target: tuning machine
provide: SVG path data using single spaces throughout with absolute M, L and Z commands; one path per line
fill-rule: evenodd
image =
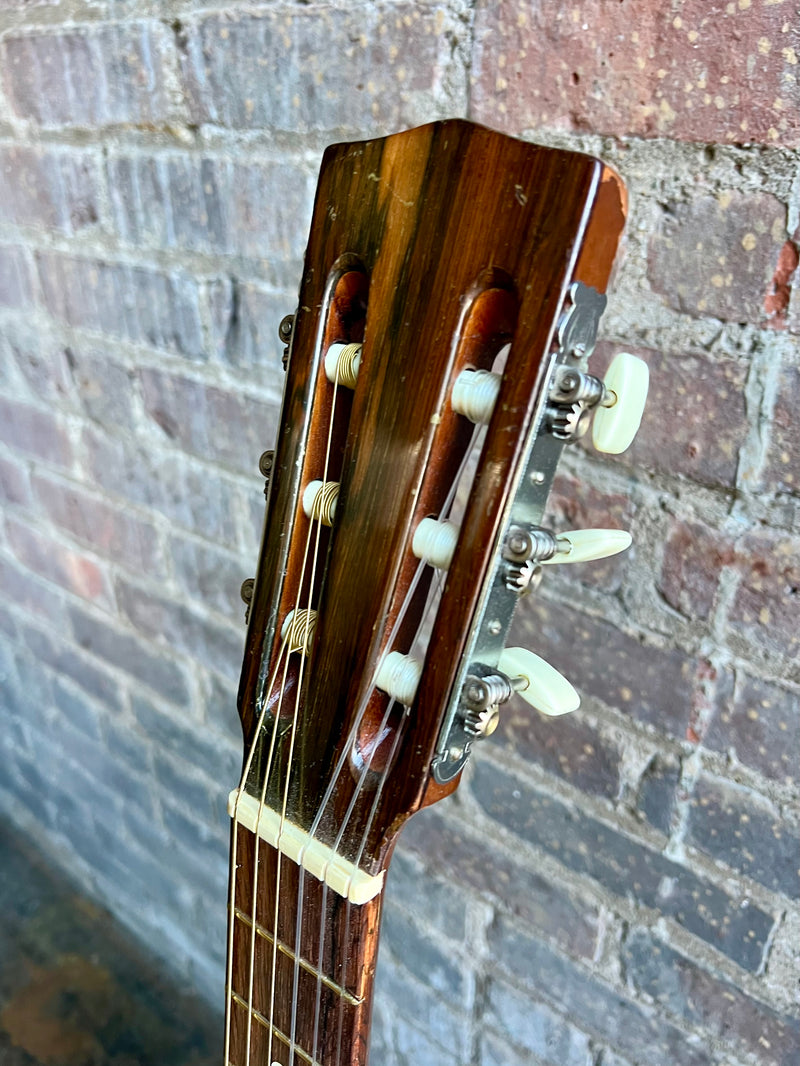
M 561 364 L 557 366 L 551 386 L 546 414 L 549 428 L 554 435 L 566 441 L 576 440 L 585 434 L 593 411 L 592 440 L 597 451 L 609 454 L 619 454 L 630 446 L 640 425 L 647 397 L 649 382 L 649 371 L 646 363 L 634 354 L 620 352 L 613 359 L 603 380 L 572 366 Z

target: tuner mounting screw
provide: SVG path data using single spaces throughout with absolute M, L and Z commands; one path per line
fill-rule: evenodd
M 265 477 L 264 493 L 267 497 L 272 471 L 274 464 L 274 450 L 268 450 L 261 454 L 259 461 L 259 471 Z
M 282 358 L 283 369 L 287 370 L 289 354 L 295 319 L 295 315 L 290 314 L 283 317 L 278 328 L 278 336 L 280 341 L 286 346 Z
M 246 606 L 245 615 L 245 624 L 249 622 L 250 607 L 253 600 L 255 580 L 253 577 L 244 580 L 240 588 L 240 597 Z

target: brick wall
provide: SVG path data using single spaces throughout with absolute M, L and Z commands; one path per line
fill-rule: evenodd
M 0 620 L 0 806 L 215 1003 L 220 1001 L 228 789 L 236 777 L 240 747 L 233 700 L 244 635 L 238 585 L 254 569 L 263 501 L 256 460 L 274 438 L 281 379 L 276 323 L 293 305 L 318 161 L 326 142 L 384 132 L 449 115 L 466 115 L 521 136 L 601 154 L 625 175 L 631 195 L 627 251 L 604 322 L 595 367 L 621 347 L 641 353 L 652 365 L 652 400 L 637 444 L 617 460 L 575 448 L 562 465 L 551 515 L 562 526 L 617 524 L 633 531 L 635 546 L 623 559 L 550 573 L 542 595 L 520 613 L 517 636 L 563 669 L 583 691 L 583 708 L 569 720 L 545 723 L 513 705 L 455 797 L 410 826 L 393 869 L 379 979 L 375 1065 L 586 1066 L 789 1066 L 800 1058 L 796 997 L 800 943 L 798 892 L 798 434 L 800 300 L 793 286 L 800 212 L 797 64 L 800 14 L 796 0 L 677 0 L 670 4 L 487 1 L 267 3 L 217 10 L 143 0 L 0 0 Z

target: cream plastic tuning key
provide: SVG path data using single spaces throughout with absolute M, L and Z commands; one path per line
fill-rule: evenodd
M 632 537 L 627 531 L 616 529 L 584 529 L 559 533 L 556 537 L 556 552 L 550 557 L 539 560 L 543 565 L 592 561 L 612 556 L 627 549 L 632 542 Z
M 592 438 L 594 446 L 598 451 L 609 454 L 623 453 L 631 445 L 641 422 L 649 388 L 649 368 L 642 359 L 629 353 L 620 352 L 616 355 L 610 365 L 603 381 L 605 389 L 614 397 L 609 405 L 605 400 L 596 408 L 592 428 Z
M 324 359 L 326 375 L 330 382 L 345 386 L 351 389 L 355 389 L 359 367 L 361 362 L 363 345 L 359 343 L 334 343 L 329 346 Z
M 557 716 L 574 711 L 580 706 L 580 697 L 569 681 L 558 671 L 543 659 L 529 650 L 521 648 L 507 648 L 502 651 L 498 664 L 498 669 L 512 680 L 521 677 L 527 682 L 527 687 L 514 687 L 523 699 L 541 713 L 547 716 Z
M 451 403 L 454 410 L 476 424 L 489 424 L 498 395 L 502 378 L 500 374 L 482 370 L 464 370 L 459 375 L 454 384 L 451 397 Z
M 455 549 L 459 531 L 459 527 L 447 520 L 439 520 L 429 517 L 421 520 L 415 531 L 412 542 L 412 551 L 416 557 L 427 562 L 436 568 L 445 570 L 449 568 Z
M 393 651 L 385 655 L 378 670 L 375 681 L 375 685 L 400 703 L 408 707 L 413 704 L 422 671 L 422 663 L 414 657 Z

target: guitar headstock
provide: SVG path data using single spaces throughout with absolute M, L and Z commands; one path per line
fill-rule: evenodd
M 616 174 L 595 159 L 520 142 L 466 122 L 450 120 L 378 140 L 332 146 L 323 160 L 296 316 L 283 330 L 289 345 L 286 387 L 270 482 L 267 518 L 252 603 L 239 702 L 247 752 L 236 817 L 261 825 L 266 811 L 288 854 L 293 847 L 329 881 L 338 862 L 351 880 L 355 868 L 374 881 L 386 865 L 398 830 L 410 813 L 452 791 L 476 739 L 491 732 L 499 704 L 516 688 L 545 714 L 572 710 L 578 698 L 566 681 L 530 653 L 503 649 L 518 596 L 537 582 L 542 562 L 594 558 L 627 546 L 620 536 L 553 535 L 539 526 L 563 444 L 581 433 L 594 405 L 596 443 L 606 451 L 622 450 L 635 428 L 643 386 L 638 363 L 619 364 L 605 386 L 585 372 L 625 216 L 625 190 Z

